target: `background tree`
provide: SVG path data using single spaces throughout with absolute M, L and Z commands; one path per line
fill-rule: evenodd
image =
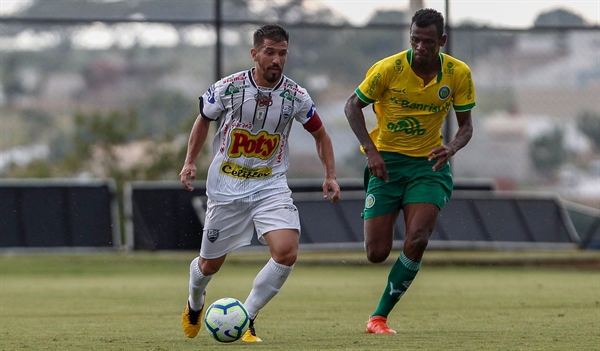
M 563 144 L 564 136 L 564 131 L 556 127 L 549 132 L 539 135 L 532 141 L 529 152 L 533 164 L 536 170 L 545 178 L 553 178 L 552 174 L 563 164 L 567 156 L 565 148 Z
M 580 16 L 570 11 L 563 9 L 550 10 L 552 11 L 542 12 L 534 21 L 534 27 L 553 26 L 583 26 L 586 24 L 584 19 Z
M 8 105 L 12 105 L 15 99 L 22 94 L 25 93 L 25 89 L 19 76 L 20 70 L 20 61 L 19 57 L 21 54 L 14 52 L 8 54 L 3 61 L 2 67 L 1 84 L 2 82 L 3 93 Z
M 584 134 L 592 141 L 595 146 L 597 151 L 600 151 L 600 114 L 588 111 L 586 111 L 577 116 L 577 125 L 579 130 Z

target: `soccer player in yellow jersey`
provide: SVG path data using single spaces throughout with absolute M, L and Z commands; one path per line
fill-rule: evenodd
M 413 15 L 410 31 L 411 49 L 380 60 L 369 69 L 364 80 L 346 102 L 345 114 L 366 155 L 365 180 L 366 198 L 363 214 L 366 255 L 370 262 L 379 263 L 387 259 L 392 248 L 394 226 L 402 209 L 406 226 L 406 235 L 402 253 L 391 269 L 379 305 L 369 319 L 366 329 L 367 333 L 386 334 L 396 334 L 395 330 L 388 327 L 386 318 L 414 279 L 421 266 L 421 260 L 441 209 L 449 201 L 453 188 L 453 182 L 448 160 L 470 141 L 472 134 L 471 110 L 475 105 L 475 92 L 469 67 L 455 58 L 439 52 L 446 42 L 443 15 L 432 9 L 421 9 Z M 458 131 L 453 140 L 444 145 L 441 127 L 451 107 L 455 109 L 458 125 Z M 367 132 L 364 115 L 362 109 L 373 103 L 378 125 L 371 132 Z

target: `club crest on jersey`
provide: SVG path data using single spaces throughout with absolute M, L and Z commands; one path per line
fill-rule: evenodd
M 227 154 L 234 159 L 241 156 L 259 158 L 265 160 L 270 158 L 277 150 L 280 140 L 280 134 L 270 134 L 265 131 L 262 131 L 255 135 L 251 134 L 248 130 L 242 129 L 236 129 L 231 132 L 231 143 Z
M 206 231 L 207 239 L 212 243 L 213 243 L 218 239 L 220 231 L 217 229 L 207 229 Z
M 450 89 L 448 86 L 444 85 L 445 86 L 440 87 L 438 91 L 438 96 L 440 99 L 441 100 L 446 100 L 450 95 Z
M 254 97 L 257 103 L 258 107 L 271 106 L 273 103 L 272 98 L 270 94 L 266 94 L 262 93 L 259 91 Z

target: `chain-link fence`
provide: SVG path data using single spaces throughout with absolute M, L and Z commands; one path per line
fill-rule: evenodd
M 129 170 L 123 177 L 128 180 L 166 179 L 175 180 L 182 163 L 190 126 L 198 112 L 197 99 L 216 79 L 216 66 L 226 75 L 254 66 L 250 56 L 251 36 L 258 25 L 256 21 L 224 23 L 218 37 L 211 23 L 183 21 L 149 22 L 132 18 L 122 21 L 116 17 L 110 20 L 46 21 L 4 21 L 0 23 L 2 75 L 0 100 L 2 113 L 0 174 L 4 177 L 114 177 L 121 170 Z M 500 189 L 553 191 L 565 198 L 600 208 L 600 30 L 596 28 L 536 28 L 529 30 L 494 29 L 463 26 L 450 31 L 451 54 L 467 63 L 472 71 L 477 94 L 477 106 L 473 112 L 474 136 L 470 144 L 453 158 L 452 166 L 457 178 L 494 178 Z M 286 74 L 308 89 L 333 140 L 339 177 L 360 179 L 365 162 L 343 113 L 345 100 L 362 80 L 369 67 L 381 58 L 408 48 L 408 25 L 374 24 L 359 28 L 343 24 L 312 24 L 295 22 L 288 27 L 291 33 L 290 52 L 285 69 Z M 322 177 L 322 171 L 309 134 L 297 127 L 293 131 L 291 177 Z M 449 117 L 451 134 L 457 129 L 452 112 Z M 368 123 L 373 126 L 374 116 L 367 110 Z M 215 61 L 217 47 L 220 53 L 220 65 Z

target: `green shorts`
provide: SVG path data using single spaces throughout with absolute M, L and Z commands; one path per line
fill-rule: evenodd
M 385 215 L 397 211 L 404 205 L 410 203 L 431 203 L 437 205 L 440 210 L 450 199 L 453 188 L 453 180 L 448 163 L 434 172 L 432 168 L 436 161 L 430 161 L 426 158 L 412 157 L 390 152 L 380 152 L 384 159 L 390 180 L 387 183 L 370 174 L 367 164 L 365 168 L 364 177 L 366 193 L 365 206 L 361 216 L 364 219 Z

